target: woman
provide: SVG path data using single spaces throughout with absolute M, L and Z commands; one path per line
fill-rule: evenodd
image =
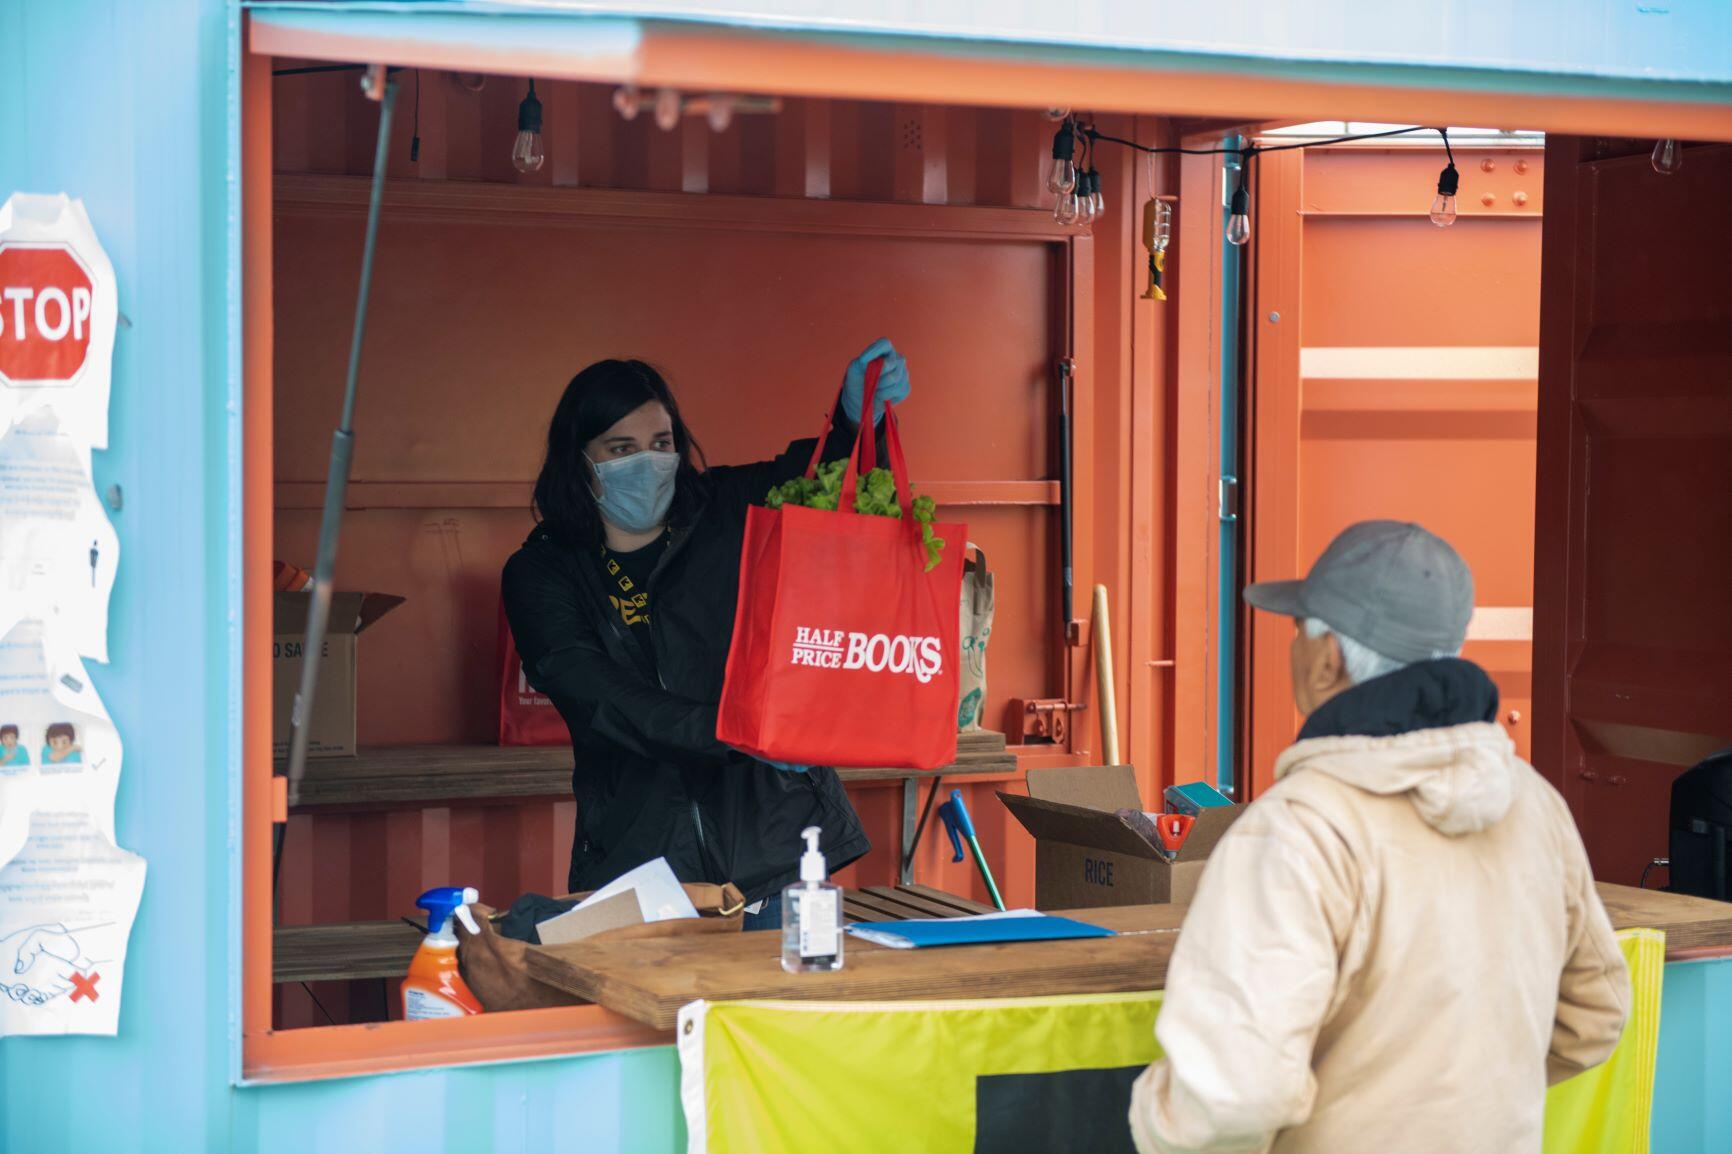
M 775 461 L 707 469 L 665 380 L 642 361 L 606 360 L 585 368 L 569 383 L 552 419 L 545 461 L 533 493 L 538 525 L 503 570 L 504 605 L 529 683 L 552 700 L 569 728 L 576 758 L 572 783 L 579 811 L 568 878 L 572 891 L 596 888 L 634 866 L 664 856 L 682 881 L 735 882 L 747 897 L 747 929 L 775 928 L 780 922 L 779 890 L 797 876 L 801 828 L 817 824 L 830 869 L 839 869 L 867 852 L 869 843 L 833 769 L 769 764 L 716 741 L 716 717 L 734 619 L 746 510 L 775 486 L 804 472 L 815 443 L 795 442 Z M 844 376 L 843 415 L 824 448 L 825 460 L 847 457 L 856 436 L 867 364 L 883 357 L 874 417 L 909 394 L 907 367 L 888 340 L 879 340 L 851 362 Z

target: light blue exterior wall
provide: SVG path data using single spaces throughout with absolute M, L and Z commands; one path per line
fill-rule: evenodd
M 1651 1131 L 1653 1154 L 1685 1154 L 1732 1149 L 1732 1050 L 1732 959 L 1707 962 L 1670 964 L 1666 970 L 1662 997 L 1661 1034 L 1657 1065 L 1654 1116 Z
M 233 679 L 230 425 L 233 420 L 230 324 L 228 18 L 220 1 L 0 0 L 0 191 L 65 192 L 83 199 L 117 274 L 120 310 L 133 324 L 117 331 L 109 449 L 93 456 L 97 491 L 121 484 L 125 508 L 109 514 L 122 546 L 110 615 L 110 663 L 89 668 L 126 748 L 115 813 L 118 841 L 148 859 L 146 887 L 131 937 L 119 1038 L 11 1038 L 0 1041 L 0 1148 L 19 1154 L 197 1150 L 227 1130 L 229 1111 L 235 874 L 232 867 Z
M 277 1086 L 239 1087 L 236 822 L 238 707 L 238 278 L 233 87 L 238 17 L 223 0 L 0 0 L 0 191 L 64 192 L 82 198 L 117 271 L 121 310 L 133 323 L 117 335 L 110 449 L 95 455 L 97 489 L 124 488 L 125 508 L 111 515 L 123 547 L 110 618 L 112 661 L 91 671 L 127 747 L 116 812 L 120 844 L 148 858 L 149 876 L 130 946 L 119 1038 L 0 1039 L 0 1151 L 24 1154 L 231 1151 L 249 1154 L 505 1151 L 673 1154 L 685 1141 L 677 1107 L 677 1060 L 669 1049 Z M 1732 961 L 1673 967 L 1667 977 L 1656 1151 L 1703 1151 L 1732 1131 L 1732 1100 L 1723 1091 L 1732 1063 Z M 1347 12 L 1351 3 L 1313 5 Z
M 679 1063 L 672 1046 L 618 1054 L 234 1090 L 234 1154 L 370 1154 L 389 1151 L 465 1154 L 499 1151 L 568 1154 L 677 1154 L 685 1150 L 685 1131 L 678 1104 Z

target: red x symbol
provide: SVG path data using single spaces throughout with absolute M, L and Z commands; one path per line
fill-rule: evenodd
M 100 977 L 99 973 L 92 971 L 88 976 L 73 973 L 70 979 L 75 987 L 69 999 L 74 1002 L 87 998 L 93 1002 L 100 999 L 95 987 Z

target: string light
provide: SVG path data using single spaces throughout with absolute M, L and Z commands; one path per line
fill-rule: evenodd
M 546 160 L 542 136 L 543 118 L 542 106 L 535 94 L 534 80 L 530 79 L 528 93 L 520 104 L 518 115 L 518 132 L 514 141 L 511 157 L 513 165 L 518 171 L 527 173 L 539 170 Z
M 1080 206 L 1078 190 L 1074 186 L 1060 195 L 1055 205 L 1054 216 L 1059 223 L 1068 225 L 1079 223 Z
M 711 130 L 717 133 L 726 133 L 740 115 L 779 114 L 783 106 L 780 97 L 728 93 L 688 96 L 673 88 L 662 88 L 648 95 L 633 85 L 623 85 L 612 92 L 612 105 L 623 121 L 631 122 L 647 109 L 653 114 L 656 124 L 664 131 L 673 131 L 687 115 L 703 115 Z
M 1147 155 L 1237 155 L 1240 159 L 1240 182 L 1231 197 L 1226 239 L 1237 247 L 1248 244 L 1251 233 L 1248 187 L 1248 165 L 1260 154 L 1397 136 L 1432 130 L 1420 125 L 1368 133 L 1347 134 L 1320 140 L 1308 140 L 1285 144 L 1200 148 L 1150 146 L 1104 133 L 1090 125 L 1078 129 L 1090 149 L 1099 141 L 1117 144 Z M 1439 178 L 1438 195 L 1433 205 L 1432 218 L 1441 228 L 1454 221 L 1455 198 L 1459 188 L 1459 177 L 1444 129 L 1437 129 L 1443 137 L 1449 164 Z M 1674 172 L 1682 161 L 1675 141 L 1661 141 L 1656 146 L 1653 159 L 1657 171 Z
M 658 128 L 664 131 L 672 131 L 679 124 L 683 114 L 683 103 L 679 90 L 665 87 L 657 91 L 654 101 L 654 118 Z
M 1448 163 L 1439 175 L 1436 194 L 1429 216 L 1432 223 L 1441 228 L 1452 226 L 1456 219 L 1456 197 L 1459 185 L 1459 173 L 1456 167 L 1446 129 L 1438 129 L 1447 153 Z
M 1239 182 L 1231 198 L 1229 219 L 1225 235 L 1227 242 L 1235 246 L 1244 247 L 1251 239 L 1251 224 L 1249 216 L 1249 203 L 1247 183 L 1250 164 L 1256 150 L 1254 146 L 1249 146 L 1239 151 Z
M 1665 175 L 1675 174 L 1681 169 L 1683 161 L 1682 152 L 1679 142 L 1675 139 L 1664 139 L 1657 141 L 1651 155 L 1651 163 L 1654 170 L 1658 173 Z
M 1095 191 L 1098 184 L 1098 175 L 1092 169 L 1079 174 L 1076 195 L 1078 203 L 1078 224 L 1086 227 L 1091 225 L 1096 218 Z
M 1047 191 L 1061 196 L 1072 191 L 1076 186 L 1078 175 L 1074 161 L 1075 145 L 1075 133 L 1071 122 L 1066 118 L 1055 134 L 1051 151 L 1051 159 L 1046 181 Z

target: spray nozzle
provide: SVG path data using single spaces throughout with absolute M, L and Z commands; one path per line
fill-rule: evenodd
M 823 882 L 827 875 L 825 859 L 819 848 L 820 831 L 819 827 L 806 827 L 801 835 L 807 843 L 807 847 L 801 858 L 800 876 L 803 882 Z
M 471 934 L 479 934 L 479 928 L 468 906 L 479 900 L 478 891 L 471 887 L 444 886 L 428 890 L 417 899 L 417 907 L 427 912 L 429 933 L 434 936 L 443 936 L 451 933 L 450 921 L 454 915 Z

